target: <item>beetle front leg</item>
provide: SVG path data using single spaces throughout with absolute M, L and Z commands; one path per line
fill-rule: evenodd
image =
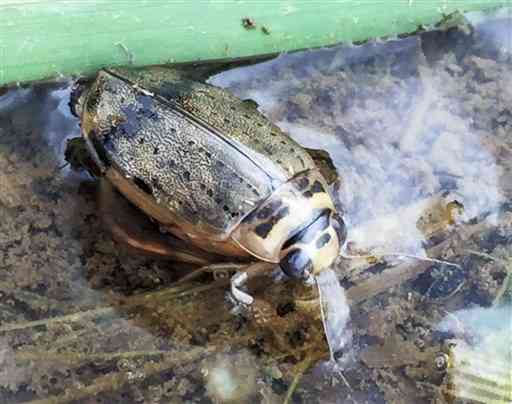
M 254 298 L 246 292 L 240 289 L 244 285 L 251 279 L 261 276 L 270 272 L 273 270 L 276 264 L 265 262 L 258 262 L 248 266 L 242 270 L 237 272 L 232 276 L 231 281 L 231 294 L 235 301 L 244 305 L 250 305 L 254 303 Z

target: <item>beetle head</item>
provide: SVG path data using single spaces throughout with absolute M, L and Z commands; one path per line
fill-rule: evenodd
M 288 276 L 296 278 L 307 279 L 311 275 L 315 275 L 327 268 L 333 263 L 338 256 L 341 247 L 344 243 L 346 239 L 346 228 L 343 219 L 335 212 L 329 209 L 325 209 L 313 222 L 289 239 L 283 246 L 281 253 L 280 264 L 281 268 Z

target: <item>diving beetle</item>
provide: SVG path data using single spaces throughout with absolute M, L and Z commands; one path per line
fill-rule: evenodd
M 101 69 L 92 83 L 77 85 L 72 93 L 71 110 L 81 121 L 81 133 L 94 168 L 89 170 L 109 184 L 143 212 L 159 224 L 160 229 L 182 242 L 180 246 L 162 253 L 176 260 L 195 263 L 195 257 L 203 254 L 213 254 L 226 262 L 233 260 L 247 262 L 247 266 L 231 277 L 231 293 L 237 301 L 250 305 L 254 299 L 240 288 L 251 275 L 280 267 L 287 276 L 309 282 L 318 274 L 333 264 L 346 238 L 346 226 L 329 193 L 327 181 L 310 153 L 259 112 L 254 101 L 239 99 L 226 90 L 185 77 L 176 70 L 164 67 L 152 67 L 140 69 Z M 191 247 L 186 253 L 183 244 Z

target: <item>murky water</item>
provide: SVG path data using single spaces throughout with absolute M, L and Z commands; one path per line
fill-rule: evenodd
M 294 387 L 291 402 L 356 403 L 427 403 L 454 395 L 482 402 L 505 402 L 512 342 L 510 275 L 512 268 L 512 126 L 511 19 L 506 11 L 491 19 L 471 16 L 477 24 L 472 35 L 455 30 L 396 40 L 285 55 L 265 63 L 224 72 L 210 79 L 211 83 L 231 89 L 238 96 L 255 100 L 262 111 L 306 147 L 328 150 L 340 178 L 333 191 L 349 226 L 345 255 L 375 255 L 376 259 L 341 259 L 336 269 L 351 308 L 350 341 L 337 368 L 318 358 L 321 330 L 310 324 L 297 307 L 307 307 L 307 299 L 292 299 L 297 291 L 274 283 L 256 292 L 278 309 L 267 323 L 233 312 L 225 296 L 226 286 L 197 290 L 213 284 L 210 278 L 202 279 L 190 289 L 173 288 L 177 276 L 172 264 L 132 255 L 113 243 L 96 213 L 95 181 L 64 166 L 65 140 L 79 135 L 78 121 L 68 112 L 70 83 L 57 83 L 9 90 L 0 101 L 0 403 L 46 400 L 41 402 L 283 402 L 290 386 Z M 455 266 L 380 255 L 388 253 L 407 254 L 448 261 Z M 454 366 L 466 366 L 461 374 L 445 369 L 444 354 Z M 499 381 L 491 388 L 484 380 Z

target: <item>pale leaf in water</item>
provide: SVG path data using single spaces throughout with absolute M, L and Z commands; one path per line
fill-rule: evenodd
M 332 361 L 336 361 L 336 353 L 340 352 L 351 340 L 351 334 L 348 325 L 350 316 L 349 309 L 344 290 L 341 286 L 334 271 L 330 270 L 323 270 L 316 278 L 316 282 L 318 287 L 321 307 L 322 320 L 327 341 L 329 346 L 330 356 Z

